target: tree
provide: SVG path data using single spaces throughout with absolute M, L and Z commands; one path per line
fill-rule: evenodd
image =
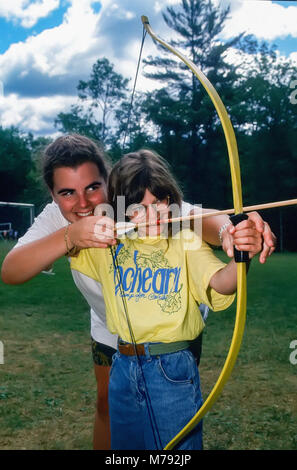
M 60 112 L 55 120 L 55 125 L 63 133 L 75 132 L 92 138 L 103 144 L 107 147 L 108 145 L 115 146 L 115 139 L 119 138 L 123 131 L 123 126 L 127 114 L 123 117 L 122 112 L 127 113 L 127 91 L 128 79 L 124 79 L 123 76 L 115 72 L 113 65 L 105 58 L 97 60 L 92 69 L 90 79 L 86 81 L 80 80 L 77 87 L 78 93 L 78 103 L 71 106 L 69 112 Z M 109 125 L 110 121 L 113 125 L 111 130 Z
M 28 184 L 27 176 L 34 166 L 31 158 L 31 154 L 26 139 L 21 136 L 20 132 L 17 128 L 13 127 L 6 129 L 0 128 L 0 178 L 1 182 L 0 189 L 0 201 L 20 202 L 18 199 L 22 197 L 22 193 Z
M 240 41 L 240 79 L 236 84 L 234 96 L 234 102 L 231 107 L 232 117 L 237 137 L 239 149 L 243 183 L 243 196 L 245 205 L 294 198 L 296 194 L 297 168 L 297 108 L 290 100 L 290 83 L 297 75 L 297 67 L 288 59 L 281 56 L 274 46 L 270 47 L 265 42 L 261 43 L 251 36 L 247 36 Z M 291 229 L 295 224 L 294 208 L 284 208 L 279 210 L 265 211 L 265 218 L 271 225 L 274 231 L 282 242 L 282 247 L 297 250 L 296 238 Z
M 162 57 L 146 59 L 146 76 L 166 83 L 166 89 L 152 93 L 148 102 L 148 110 L 149 118 L 159 127 L 161 135 L 165 136 L 169 146 L 163 149 L 170 160 L 175 162 L 177 174 L 182 173 L 182 178 L 187 180 L 188 191 L 187 195 L 191 200 L 218 206 L 224 199 L 226 204 L 232 198 L 226 182 L 226 154 L 224 140 L 218 116 L 208 96 L 199 81 L 183 63 L 172 58 L 164 57 L 167 52 L 162 47 Z M 228 48 L 237 44 L 242 36 L 242 34 L 223 44 L 218 38 L 223 28 L 230 9 L 218 10 L 209 0 L 182 0 L 178 7 L 168 7 L 162 15 L 166 23 L 174 32 L 176 39 L 170 43 L 186 55 L 203 71 L 218 90 L 224 102 L 232 103 L 234 81 L 238 79 L 235 68 L 225 61 L 224 54 Z M 211 192 L 209 178 L 210 174 L 218 182 L 216 191 Z M 178 145 L 178 141 L 183 144 Z
M 0 126 L 0 201 L 5 202 L 31 203 L 35 204 L 43 199 L 44 200 L 45 191 L 41 188 L 40 177 L 37 173 L 35 162 L 32 158 L 33 148 L 37 149 L 37 144 L 32 135 L 22 135 L 20 131 L 14 127 L 5 129 Z M 17 208 L 1 207 L 0 214 L 1 222 L 12 222 L 13 229 L 18 229 L 19 233 L 28 228 L 29 222 L 28 212 L 25 212 Z
M 147 119 L 147 113 L 146 106 L 147 98 L 145 93 L 140 92 L 136 92 L 133 98 L 131 96 L 130 100 L 122 101 L 119 108 L 115 113 L 115 117 L 116 123 L 114 136 L 111 142 L 112 147 L 116 152 L 117 157 L 124 153 L 146 146 L 153 146 L 155 130 L 152 121 Z M 115 150 L 118 148 L 119 152 Z
M 237 132 L 244 151 L 243 156 L 245 168 L 249 181 L 250 192 L 249 198 L 255 198 L 254 194 L 260 190 L 260 199 L 268 201 L 274 199 L 286 199 L 293 198 L 296 190 L 297 132 L 297 109 L 290 101 L 289 96 L 290 92 L 289 84 L 297 75 L 297 68 L 290 60 L 278 56 L 274 47 L 270 48 L 265 43 L 259 44 L 247 37 L 246 41 L 253 53 L 252 60 L 243 56 L 242 67 L 242 84 L 237 88 L 238 104 L 233 110 L 233 115 L 237 123 Z
M 32 166 L 27 175 L 27 184 L 22 195 L 22 201 L 28 201 L 35 205 L 36 214 L 40 212 L 46 203 L 50 201 L 51 197 L 42 177 L 43 153 L 47 145 L 51 144 L 52 139 L 48 137 L 34 137 L 30 132 L 24 139 L 31 155 Z
M 80 81 L 78 87 L 77 86 L 79 99 L 88 104 L 90 110 L 93 112 L 100 110 L 98 117 L 96 116 L 101 125 L 101 134 L 100 139 L 103 143 L 105 142 L 108 129 L 108 120 L 113 112 L 117 110 L 121 101 L 126 97 L 127 89 L 128 79 L 124 79 L 121 75 L 115 72 L 112 64 L 105 58 L 99 60 L 93 65 L 90 79 L 87 81 Z M 95 117 L 93 113 L 89 116 Z
M 72 105 L 68 113 L 60 112 L 55 120 L 55 125 L 61 132 L 66 133 L 78 133 L 97 140 L 100 141 L 102 137 L 102 123 L 97 121 L 94 117 L 94 114 L 90 110 L 84 111 L 82 106 L 76 105 Z

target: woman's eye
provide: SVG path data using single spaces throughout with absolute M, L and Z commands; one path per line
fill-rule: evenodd
M 102 186 L 99 184 L 95 184 L 97 185 L 90 186 L 87 190 L 88 192 L 92 192 L 97 190 Z

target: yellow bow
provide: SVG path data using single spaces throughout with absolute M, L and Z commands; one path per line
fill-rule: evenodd
M 245 263 L 237 263 L 237 303 L 235 324 L 230 348 L 224 365 L 220 375 L 212 390 L 203 405 L 185 427 L 163 448 L 170 451 L 173 447 L 192 430 L 212 407 L 220 394 L 231 373 L 237 358 L 241 344 L 245 326 L 246 316 L 246 302 L 247 298 L 246 289 L 246 268 Z M 151 37 L 171 51 L 185 63 L 197 77 L 207 92 L 213 103 L 219 116 L 223 129 L 227 145 L 229 158 L 232 183 L 233 201 L 235 212 L 237 214 L 242 212 L 242 193 L 239 158 L 236 139 L 233 128 L 225 107 L 216 90 L 204 74 L 197 68 L 193 62 L 157 36 L 151 29 L 148 18 L 142 15 L 141 19 L 144 27 Z

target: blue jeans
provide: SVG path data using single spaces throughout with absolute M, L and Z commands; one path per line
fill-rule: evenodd
M 156 356 L 150 356 L 148 349 L 148 344 L 145 344 L 146 356 L 139 356 L 139 364 L 136 356 L 126 356 L 118 352 L 114 354 L 109 383 L 109 409 L 111 425 L 111 449 L 116 450 L 161 450 L 189 421 L 202 405 L 199 374 L 195 360 L 191 352 L 187 350 Z M 202 421 L 197 427 L 176 446 L 174 450 L 202 450 Z

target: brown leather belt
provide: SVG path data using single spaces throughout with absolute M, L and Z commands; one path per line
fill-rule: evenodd
M 134 345 L 129 343 L 125 344 L 120 344 L 118 345 L 118 349 L 120 353 L 128 356 L 132 356 L 136 355 L 135 351 L 135 347 L 136 349 L 137 355 L 145 355 L 145 349 L 143 344 L 138 344 Z

